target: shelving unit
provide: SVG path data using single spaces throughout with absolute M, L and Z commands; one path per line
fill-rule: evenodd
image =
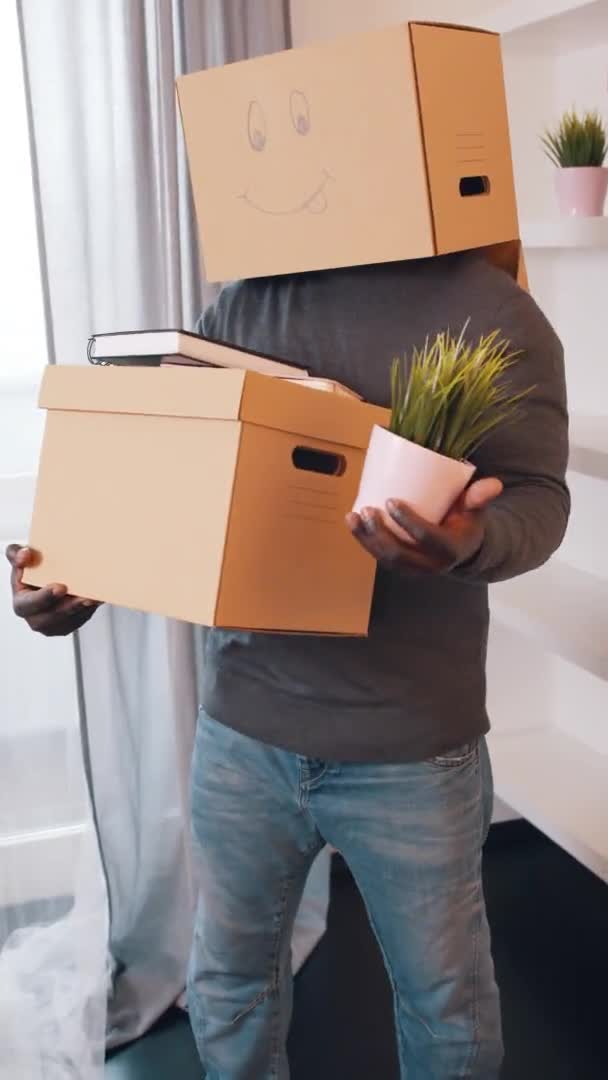
M 608 0 L 514 0 L 477 6 L 474 21 L 503 33 L 503 47 L 520 215 L 531 290 L 564 342 L 571 409 L 570 481 L 573 500 L 573 522 L 559 555 L 538 572 L 491 589 L 493 624 L 489 661 L 489 705 L 493 726 L 489 741 L 498 796 L 608 883 L 608 576 L 603 555 L 608 541 L 608 377 L 605 359 L 605 282 L 608 278 L 608 218 L 559 218 L 552 173 L 539 144 L 539 134 L 569 106 L 598 107 L 608 121 L 608 93 L 605 48 L 608 41 Z
M 556 559 L 541 570 L 493 588 L 493 613 L 499 621 L 589 672 L 608 681 L 608 581 L 578 569 Z
M 594 218 L 565 217 L 560 219 L 523 223 L 521 229 L 522 241 L 526 249 L 603 249 L 608 253 L 608 217 Z
M 596 39 L 602 32 L 606 35 L 606 8 L 604 0 L 512 0 L 498 5 L 484 17 L 484 25 L 505 35 L 517 35 L 523 47 L 541 44 L 544 48 L 553 46 L 582 47 Z
M 570 421 L 570 438 L 571 442 L 570 453 L 570 470 L 602 480 L 608 481 L 608 416 L 595 415 L 573 414 Z
M 534 730 L 493 734 L 489 739 L 496 789 L 505 801 L 596 874 L 608 883 L 608 785 L 606 780 L 607 757 L 590 748 L 581 740 L 553 726 Z

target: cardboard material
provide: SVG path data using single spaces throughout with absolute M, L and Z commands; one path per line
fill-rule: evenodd
M 466 28 L 412 23 L 212 69 L 180 78 L 177 85 L 207 277 L 215 281 L 409 259 L 517 241 L 519 236 L 499 36 Z
M 308 391 L 287 382 L 241 371 L 172 369 L 52 367 L 45 374 L 39 404 L 48 411 L 30 541 L 43 560 L 26 577 L 31 585 L 62 581 L 74 594 L 206 625 L 258 630 L 364 635 L 367 631 L 376 565 L 352 539 L 343 521 L 355 498 L 372 425 L 386 423 L 387 411 L 338 395 Z
M 528 291 L 529 285 L 524 253 L 521 241 L 517 240 L 484 248 L 484 254 L 492 263 L 511 275 L 522 289 Z

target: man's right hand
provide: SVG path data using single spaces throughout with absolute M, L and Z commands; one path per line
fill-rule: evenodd
M 66 587 L 58 584 L 53 584 L 41 589 L 32 588 L 23 583 L 23 570 L 35 562 L 35 555 L 29 548 L 21 548 L 17 545 L 10 545 L 5 552 L 12 569 L 11 578 L 14 611 L 16 615 L 25 620 L 31 629 L 46 636 L 66 636 L 81 628 L 92 616 L 99 604 L 90 600 L 68 595 Z

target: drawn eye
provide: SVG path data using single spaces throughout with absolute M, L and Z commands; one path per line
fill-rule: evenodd
M 290 97 L 290 109 L 292 122 L 295 130 L 299 135 L 307 135 L 310 130 L 310 109 L 308 101 L 304 93 L 297 90 L 292 90 Z
M 249 142 L 253 150 L 257 152 L 263 151 L 267 141 L 265 116 L 261 106 L 257 100 L 250 101 L 248 112 L 248 136 Z

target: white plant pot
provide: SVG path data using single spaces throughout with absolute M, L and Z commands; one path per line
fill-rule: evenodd
M 366 507 L 380 510 L 387 527 L 402 539 L 410 539 L 385 510 L 388 499 L 396 499 L 405 502 L 419 515 L 430 523 L 439 524 L 465 490 L 475 472 L 475 467 L 467 462 L 456 461 L 418 445 L 376 425 L 373 429 L 362 473 L 359 491 L 353 510 L 358 514 Z
M 569 167 L 556 169 L 555 182 L 560 213 L 565 216 L 598 217 L 603 215 L 608 185 L 608 167 Z

